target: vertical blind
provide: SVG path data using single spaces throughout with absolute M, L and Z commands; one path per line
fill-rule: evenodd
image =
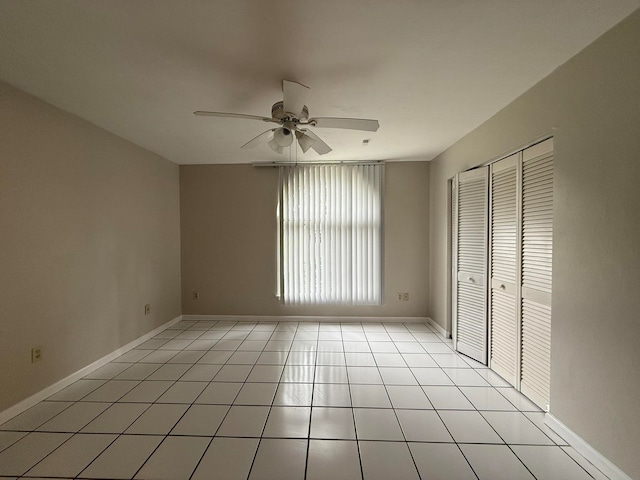
M 299 165 L 282 167 L 280 178 L 280 279 L 281 301 L 286 304 L 332 304 L 381 305 L 382 289 L 382 191 L 383 165 L 369 165 Z

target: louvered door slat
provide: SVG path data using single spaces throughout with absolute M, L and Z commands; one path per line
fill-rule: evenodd
M 553 234 L 553 173 L 552 152 L 523 161 L 523 232 L 522 273 L 522 286 L 537 289 L 551 294 L 552 285 L 551 280 Z
M 491 368 L 499 374 L 506 380 L 515 386 L 517 375 L 518 352 L 517 331 L 518 326 L 515 296 L 492 289 L 491 314 Z
M 522 311 L 521 330 L 521 391 L 542 408 L 547 408 L 550 397 L 551 335 L 552 253 L 553 255 L 553 148 L 552 139 L 525 150 L 523 155 L 522 200 L 522 292 L 521 307 Z
M 487 169 L 483 168 L 459 174 L 457 182 L 456 215 L 456 225 L 455 229 L 457 250 L 456 255 L 457 274 L 456 283 L 456 349 L 482 363 L 486 363 L 487 339 L 486 314 L 487 228 Z
M 540 308 L 531 308 L 531 302 L 523 298 L 522 357 L 522 371 L 521 386 L 522 392 L 537 404 L 544 407 L 549 402 L 550 390 L 550 347 L 551 335 L 550 331 L 551 309 L 547 308 L 542 312 Z
M 519 155 L 513 155 L 491 166 L 491 204 L 490 253 L 491 281 L 490 322 L 491 334 L 490 367 L 511 384 L 516 386 L 518 371 L 518 338 L 517 303 L 515 287 L 517 279 L 517 250 L 518 220 L 517 197 L 518 184 L 517 180 Z
M 515 163 L 507 169 L 492 172 L 491 203 L 491 255 L 492 278 L 511 283 L 516 283 L 516 271 L 517 225 L 517 207 L 516 200 L 517 178 L 517 166 Z M 512 164 L 511 159 L 505 159 Z

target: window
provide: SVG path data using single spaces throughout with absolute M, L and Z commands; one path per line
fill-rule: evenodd
M 367 165 L 319 165 L 289 166 L 281 168 L 279 213 L 280 225 L 280 293 L 282 302 L 286 304 L 332 304 L 381 305 L 382 277 L 382 200 L 382 181 L 384 168 L 382 164 Z

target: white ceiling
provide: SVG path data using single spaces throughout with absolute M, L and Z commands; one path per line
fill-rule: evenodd
M 269 116 L 271 105 L 282 98 L 281 80 L 296 80 L 311 87 L 307 103 L 312 116 L 341 116 L 379 119 L 381 126 L 377 133 L 324 129 L 314 129 L 335 151 L 321 158 L 328 160 L 429 160 L 468 133 L 640 6 L 640 0 L 207 0 L 198 1 L 172 0 L 0 0 L 0 79 L 180 164 L 245 163 L 286 159 L 263 146 L 247 151 L 238 147 L 268 127 L 262 122 L 192 116 L 193 110 L 211 110 Z M 319 157 L 311 151 L 298 158 L 312 160 Z

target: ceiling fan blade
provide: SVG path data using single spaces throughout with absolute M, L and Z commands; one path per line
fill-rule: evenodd
M 310 137 L 314 142 L 309 146 L 312 148 L 319 154 L 322 155 L 331 152 L 332 150 L 323 140 L 310 130 L 303 130 L 304 134 Z
M 341 118 L 325 117 L 310 118 L 308 123 L 316 127 L 323 128 L 330 128 L 349 129 L 374 132 L 378 130 L 379 126 L 379 122 L 377 120 L 365 119 Z
M 301 114 L 305 103 L 307 94 L 310 88 L 297 82 L 283 80 L 283 111 L 293 114 L 297 116 Z
M 258 135 L 240 147 L 241 148 L 253 148 L 257 146 L 258 144 L 262 142 L 264 136 L 267 134 L 274 132 L 277 129 L 270 129 Z
M 193 115 L 200 116 L 222 117 L 225 118 L 235 118 L 253 120 L 258 120 L 266 122 L 280 123 L 275 120 L 271 118 L 252 115 L 241 114 L 233 113 L 215 112 L 205 111 L 195 111 Z
M 296 131 L 295 134 L 299 144 L 304 154 L 312 147 L 316 140 L 307 134 L 307 130 L 302 129 Z

